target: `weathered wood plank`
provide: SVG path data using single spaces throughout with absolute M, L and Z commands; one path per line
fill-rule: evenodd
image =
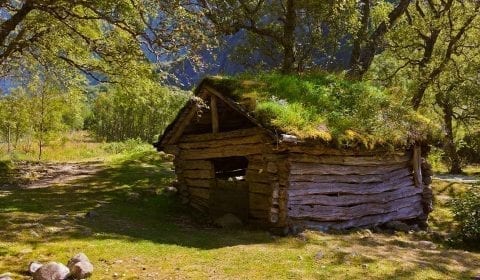
M 207 179 L 191 179 L 185 178 L 185 184 L 189 186 L 195 187 L 208 188 L 210 187 L 212 183 L 211 180 Z
M 407 166 L 407 162 L 392 165 L 382 166 L 356 166 L 334 165 L 327 164 L 307 163 L 291 163 L 291 174 L 294 175 L 380 175 L 384 174 L 398 170 Z
M 249 128 L 245 129 L 241 129 L 227 132 L 213 133 L 200 134 L 192 135 L 183 135 L 179 140 L 180 143 L 201 142 L 219 140 L 223 140 L 231 138 L 237 138 L 256 135 L 265 134 L 265 130 L 261 128 Z
M 273 188 L 271 184 L 265 183 L 260 183 L 253 182 L 249 183 L 249 192 L 253 193 L 257 193 L 267 195 L 271 195 L 272 193 Z
M 260 145 L 253 145 L 236 145 L 213 148 L 194 149 L 190 149 L 186 150 L 182 149 L 180 153 L 180 157 L 187 160 L 198 159 L 204 159 L 225 157 L 236 156 L 244 156 L 254 154 L 261 154 L 263 150 L 264 146 Z
M 184 178 L 203 179 L 210 179 L 215 177 L 213 168 L 212 170 L 184 170 L 182 174 Z
M 291 188 L 288 190 L 288 194 L 291 199 L 297 196 L 314 195 L 337 194 L 351 194 L 364 195 L 381 193 L 411 186 L 414 184 L 412 177 L 406 177 L 400 180 L 371 184 L 361 184 L 339 183 L 307 183 L 305 182 L 293 183 L 295 188 Z
M 312 220 L 325 221 L 341 221 L 359 218 L 364 216 L 390 213 L 409 206 L 414 206 L 421 203 L 422 195 L 413 195 L 415 196 L 406 197 L 385 203 L 371 203 L 358 205 L 350 207 L 322 206 L 317 205 L 309 206 L 301 206 L 291 207 L 288 212 L 288 215 L 293 218 L 307 218 Z
M 392 191 L 375 194 L 371 194 L 367 195 L 366 194 L 356 195 L 340 195 L 336 196 L 320 195 L 312 195 L 300 196 L 294 197 L 289 200 L 289 206 L 298 205 L 305 205 L 346 206 L 362 204 L 369 203 L 384 203 L 388 202 L 405 197 L 409 197 L 417 194 L 421 194 L 422 190 L 411 185 L 410 186 L 402 188 Z
M 340 156 L 318 155 L 320 156 L 305 154 L 290 154 L 288 158 L 289 162 L 303 162 L 308 163 L 331 164 L 345 165 L 349 166 L 354 165 L 367 166 L 382 166 L 408 162 L 411 158 L 407 155 L 384 155 L 362 156 Z
M 271 197 L 270 197 L 266 195 L 254 193 L 250 193 L 249 196 L 249 205 L 250 209 L 261 210 L 269 211 L 271 207 Z
M 413 167 L 414 178 L 415 184 L 417 187 L 421 187 L 423 186 L 422 181 L 421 160 L 421 147 L 419 146 L 414 146 L 413 151 L 412 163 Z
M 218 139 L 207 141 L 185 142 L 179 143 L 178 146 L 182 149 L 191 149 L 210 148 L 214 148 L 226 146 L 240 145 L 249 144 L 260 144 L 265 142 L 263 134 L 255 134 L 257 135 L 252 135 L 241 137 L 230 138 L 224 139 Z
M 191 198 L 196 197 L 208 200 L 210 196 L 209 193 L 210 193 L 210 189 L 206 188 L 200 188 L 188 186 L 188 193 L 189 191 L 190 195 Z
M 405 176 L 411 173 L 407 168 L 403 168 L 386 174 L 380 175 L 347 175 L 312 175 L 310 174 L 306 175 L 302 175 L 292 174 L 290 177 L 290 182 L 308 182 L 331 183 L 380 183 L 385 181 L 392 177 L 403 175 Z
M 423 211 L 421 206 L 419 203 L 412 206 L 405 207 L 401 208 L 396 211 L 384 214 L 366 216 L 360 218 L 347 221 L 337 222 L 327 222 L 313 221 L 305 219 L 292 219 L 292 222 L 302 225 L 306 228 L 316 230 L 320 230 L 337 229 L 339 230 L 357 227 L 372 226 L 385 223 L 394 220 L 406 220 L 416 218 L 422 215 Z
M 205 170 L 213 169 L 213 165 L 211 161 L 205 160 L 186 160 L 182 161 L 179 161 L 176 165 L 182 169 L 185 170 L 191 169 L 189 170 L 207 169 Z
M 216 96 L 212 95 L 210 97 L 210 106 L 211 114 L 212 128 L 212 132 L 214 133 L 218 133 L 219 131 L 219 122 L 218 115 L 217 100 Z
M 384 150 L 379 149 L 375 150 L 355 150 L 353 149 L 343 150 L 327 147 L 324 145 L 301 145 L 281 144 L 280 148 L 288 151 L 292 153 L 304 154 L 315 155 L 322 155 L 345 156 L 372 156 L 379 155 L 390 156 L 397 155 L 401 156 L 406 154 L 402 151 L 391 151 L 386 149 Z

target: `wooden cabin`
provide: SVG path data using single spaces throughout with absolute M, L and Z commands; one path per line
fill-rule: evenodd
M 266 127 L 253 117 L 245 103 L 250 100 L 235 100 L 225 93 L 225 88 L 206 78 L 195 91 L 195 97 L 188 102 L 155 145 L 157 149 L 175 156 L 174 163 L 178 189 L 182 199 L 196 211 L 202 211 L 215 218 L 230 212 L 245 222 L 273 229 L 296 230 L 306 228 L 322 230 L 373 226 L 396 220 L 405 221 L 425 221 L 431 208 L 430 167 L 422 157 L 422 149 L 418 144 L 393 150 L 380 148 L 372 149 L 350 148 L 339 149 L 317 141 L 300 141 L 296 136 L 284 134 L 270 127 Z

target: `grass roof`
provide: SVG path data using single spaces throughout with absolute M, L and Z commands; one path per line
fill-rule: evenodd
M 304 75 L 283 75 L 275 73 L 264 73 L 253 75 L 244 75 L 236 77 L 212 77 L 207 80 L 223 93 L 241 104 L 257 119 L 265 126 L 280 133 L 292 134 L 303 140 L 320 140 L 345 146 L 355 146 L 360 144 L 368 148 L 372 148 L 378 145 L 409 145 L 412 141 L 425 140 L 431 131 L 433 126 L 431 121 L 413 110 L 407 100 L 405 93 L 397 89 L 386 89 L 375 86 L 368 82 L 347 80 L 342 74 L 320 73 Z

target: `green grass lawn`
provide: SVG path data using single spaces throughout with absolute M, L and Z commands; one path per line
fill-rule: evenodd
M 202 223 L 201 215 L 192 215 L 178 203 L 175 197 L 168 196 L 162 190 L 173 181 L 172 164 L 168 159 L 152 150 L 143 149 L 108 161 L 95 175 L 64 184 L 41 189 L 0 189 L 0 274 L 10 272 L 14 279 L 29 279 L 25 273 L 28 263 L 33 260 L 65 262 L 76 253 L 85 252 L 96 268 L 92 279 L 291 279 L 467 279 L 480 273 L 480 253 L 448 248 L 438 242 L 437 249 L 424 248 L 419 240 L 428 240 L 432 235 L 428 233 L 407 234 L 403 233 L 391 234 L 373 233 L 363 230 L 340 234 L 332 234 L 308 232 L 302 237 L 275 237 L 264 231 L 252 229 L 226 230 L 215 228 Z M 447 185 L 435 181 L 434 187 L 440 198 L 432 218 L 432 228 L 439 231 L 452 229 L 451 212 L 445 206 L 448 199 L 462 189 L 461 185 Z M 94 218 L 85 218 L 87 211 L 94 211 Z M 314 258 L 321 251 L 322 258 Z

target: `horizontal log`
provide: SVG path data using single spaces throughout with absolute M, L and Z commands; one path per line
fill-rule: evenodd
M 214 148 L 218 147 L 235 145 L 254 144 L 262 143 L 266 142 L 263 134 L 258 134 L 254 135 L 240 137 L 221 139 L 217 139 L 208 141 L 194 142 L 187 142 L 179 143 L 178 146 L 182 149 L 189 149 L 210 148 Z
M 346 149 L 344 150 L 327 147 L 324 145 L 287 145 L 280 145 L 280 149 L 288 151 L 291 153 L 303 154 L 314 155 L 325 155 L 348 156 L 379 156 L 377 155 L 386 156 L 400 156 L 405 155 L 405 151 L 392 151 L 387 149 L 365 150 Z
M 387 222 L 395 220 L 404 220 L 413 219 L 423 215 L 423 211 L 420 203 L 415 205 L 406 207 L 399 209 L 396 211 L 384 214 L 366 216 L 360 218 L 347 221 L 339 222 L 324 222 L 314 221 L 302 219 L 291 219 L 291 223 L 300 225 L 307 229 L 318 230 L 322 230 L 335 229 L 340 230 L 352 228 L 357 227 L 372 226 L 386 223 Z
M 203 188 L 189 187 L 188 190 L 189 193 L 191 198 L 196 197 L 208 200 L 210 196 L 210 189 L 206 188 Z
M 191 179 L 185 178 L 185 184 L 189 186 L 195 187 L 208 188 L 210 187 L 212 183 L 211 180 L 207 179 Z
M 265 210 L 260 210 L 250 209 L 249 212 L 249 216 L 252 218 L 260 220 L 268 220 L 269 216 L 269 211 Z
M 211 179 L 215 177 L 214 171 L 213 169 L 211 170 L 185 170 L 182 172 L 182 176 L 185 178 L 202 179 Z
M 185 170 L 199 170 L 206 169 L 208 170 L 213 169 L 213 164 L 211 161 L 205 160 L 186 160 L 178 162 L 177 166 L 182 169 Z
M 269 183 L 271 182 L 273 177 L 269 173 L 265 172 L 260 173 L 253 171 L 248 170 L 246 176 L 246 180 L 250 183 Z
M 288 189 L 288 195 L 290 199 L 299 196 L 334 194 L 353 194 L 362 195 L 375 194 L 398 189 L 409 187 L 413 184 L 413 178 L 410 176 L 397 180 L 379 183 L 367 184 L 336 183 L 310 183 L 303 182 L 299 183 L 295 183 L 294 188 Z
M 385 181 L 393 177 L 401 175 L 406 176 L 412 173 L 407 168 L 403 168 L 386 174 L 380 175 L 344 175 L 300 175 L 294 174 L 289 177 L 290 182 L 307 182 L 330 183 L 336 182 L 341 183 L 380 183 Z
M 406 197 L 385 203 L 371 203 L 358 205 L 350 207 L 322 206 L 318 205 L 310 206 L 299 206 L 291 207 L 288 212 L 288 215 L 293 218 L 306 218 L 321 221 L 341 221 L 359 218 L 365 216 L 383 214 L 393 212 L 408 206 L 414 206 L 421 203 L 421 195 L 413 195 L 415 196 Z
M 318 156 L 306 154 L 292 154 L 288 158 L 289 162 L 302 162 L 309 163 L 330 164 L 345 165 L 349 166 L 353 165 L 354 166 L 358 165 L 363 166 L 380 166 L 396 164 L 401 163 L 408 162 L 410 158 L 408 155 L 384 155 L 362 156 L 336 156 L 322 155 Z
M 200 210 L 208 210 L 209 206 L 209 202 L 208 200 L 197 197 L 191 197 L 190 200 L 190 204 L 191 206 L 196 208 Z
M 405 197 L 409 197 L 418 194 L 422 193 L 422 189 L 416 188 L 412 183 L 412 185 L 392 191 L 375 194 L 371 194 L 367 195 L 363 194 L 359 195 L 340 195 L 336 196 L 320 195 L 312 195 L 300 196 L 294 197 L 289 200 L 289 206 L 300 205 L 309 205 L 342 206 L 347 206 L 363 204 L 370 203 L 384 203 Z
M 407 167 L 407 162 L 399 163 L 398 164 L 382 166 L 357 166 L 335 165 L 328 164 L 306 163 L 291 163 L 291 174 L 294 175 L 380 175 L 384 174 Z
M 251 209 L 260 210 L 264 210 L 268 211 L 271 207 L 272 203 L 271 202 L 271 197 L 265 195 L 253 193 L 249 193 L 249 208 Z
M 188 149 L 182 149 L 180 152 L 180 157 L 184 159 L 190 160 L 195 159 L 205 159 L 226 157 L 235 156 L 245 156 L 255 154 L 261 154 L 266 146 L 262 145 L 233 145 L 229 146 L 225 146 L 216 148 Z
M 249 183 L 249 192 L 253 193 L 257 193 L 267 195 L 271 195 L 272 193 L 273 188 L 271 184 L 265 183 L 259 183 L 251 182 L 253 183 Z
M 199 142 L 218 140 L 222 140 L 231 138 L 235 138 L 254 135 L 265 134 L 265 130 L 261 128 L 249 128 L 245 129 L 241 129 L 227 132 L 211 133 L 200 134 L 192 135 L 185 135 L 180 138 L 180 143 Z

